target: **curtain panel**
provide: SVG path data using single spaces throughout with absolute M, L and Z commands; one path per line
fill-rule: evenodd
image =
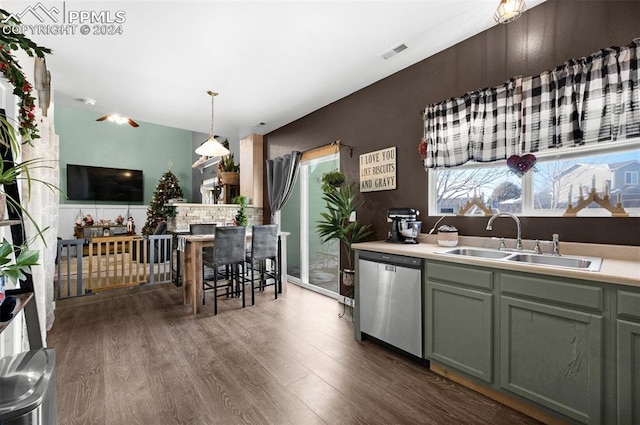
M 298 151 L 292 151 L 291 153 L 274 159 L 265 161 L 267 182 L 268 195 L 271 211 L 271 223 L 275 223 L 275 217 L 278 211 L 280 211 L 289 198 L 293 190 L 299 171 L 299 166 L 302 153 Z
M 428 106 L 423 113 L 424 139 L 428 145 L 424 164 L 425 168 L 451 167 L 463 164 L 471 160 L 478 162 L 491 162 L 505 159 L 512 155 L 629 139 L 640 136 L 640 93 L 639 44 L 634 42 L 628 46 L 604 49 L 587 57 L 569 61 L 557 68 L 535 76 L 513 78 L 502 85 L 468 93 L 461 97 L 448 100 Z

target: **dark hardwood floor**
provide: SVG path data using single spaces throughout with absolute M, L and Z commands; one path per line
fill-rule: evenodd
M 235 424 L 320 425 L 374 424 L 539 424 L 534 420 L 431 372 L 425 367 L 368 341 L 357 343 L 353 338 L 353 326 L 349 316 L 337 318 L 342 309 L 336 301 L 289 284 L 287 293 L 277 300 L 273 299 L 272 288 L 257 297 L 256 305 L 241 309 L 237 300 L 221 300 L 219 315 L 214 317 L 212 301 L 207 303 L 204 314 L 194 317 L 181 302 L 181 291 L 170 284 L 124 290 L 57 302 L 56 319 L 48 338 L 48 344 L 57 350 L 57 377 L 58 424 L 107 424 L 111 425 L 158 424 L 230 425 Z

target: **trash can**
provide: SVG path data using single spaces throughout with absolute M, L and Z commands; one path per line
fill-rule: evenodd
M 33 425 L 37 424 L 52 425 L 57 424 L 57 413 L 55 387 L 56 383 L 55 372 L 55 353 L 52 347 L 24 352 L 17 355 L 0 359 L 0 425 Z

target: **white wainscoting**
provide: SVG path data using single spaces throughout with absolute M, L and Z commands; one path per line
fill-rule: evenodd
M 112 205 L 104 204 L 100 205 L 78 204 L 60 204 L 59 209 L 58 238 L 67 239 L 73 239 L 75 222 L 79 212 L 81 211 L 83 215 L 91 214 L 95 222 L 101 219 L 114 221 L 119 214 L 125 217 L 129 208 L 130 215 L 133 216 L 135 225 L 135 233 L 140 235 L 147 218 L 147 205 L 138 205 L 126 207 L 128 205 Z

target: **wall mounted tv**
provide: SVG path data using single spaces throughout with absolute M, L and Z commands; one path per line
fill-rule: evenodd
M 136 170 L 112 168 L 67 164 L 67 195 L 69 200 L 100 201 L 143 202 L 143 189 L 144 183 L 142 170 Z

